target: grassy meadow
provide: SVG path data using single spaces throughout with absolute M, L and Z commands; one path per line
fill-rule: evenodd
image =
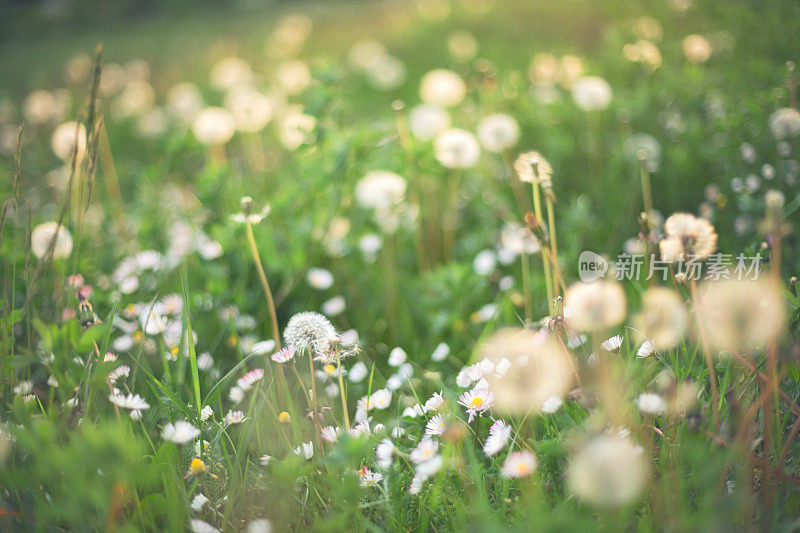
M 3 6 L 16 29 L 0 39 L 0 528 L 4 531 L 764 531 L 800 529 L 800 313 L 797 226 L 800 204 L 797 3 L 781 0 L 540 1 L 536 0 L 309 1 L 162 6 L 153 12 L 92 19 L 91 2 L 66 2 L 34 10 Z

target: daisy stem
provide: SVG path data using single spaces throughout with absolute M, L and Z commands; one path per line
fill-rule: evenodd
M 553 291 L 550 270 L 550 262 L 549 253 L 546 248 L 542 248 L 543 267 L 544 271 L 549 313 L 552 315 L 553 309 Z M 532 183 L 534 211 L 538 223 L 541 224 L 543 220 L 539 187 L 538 183 Z
M 339 349 L 337 347 L 336 351 L 337 365 L 337 370 L 340 394 L 342 405 L 343 413 L 345 424 L 346 429 L 350 430 L 350 423 L 347 404 L 346 395 L 341 369 L 341 358 Z
M 281 349 L 280 335 L 278 329 L 278 321 L 272 292 L 269 286 L 259 254 L 254 235 L 251 222 L 247 219 L 246 224 L 246 231 L 250 250 L 257 268 L 260 281 L 267 298 L 273 336 L 277 350 Z

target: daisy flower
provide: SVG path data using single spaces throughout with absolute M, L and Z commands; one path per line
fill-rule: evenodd
M 490 427 L 489 436 L 486 440 L 483 448 L 485 454 L 492 457 L 506 446 L 511 436 L 512 431 L 512 427 L 501 420 L 498 420 Z
M 162 431 L 162 438 L 178 444 L 184 444 L 196 438 L 200 434 L 200 430 L 195 427 L 190 423 L 184 420 L 181 420 L 174 423 L 176 424 L 169 423 L 165 425 Z
M 385 470 L 390 468 L 392 464 L 392 460 L 395 450 L 395 446 L 389 438 L 385 438 L 376 446 L 376 454 L 379 467 Z
M 112 394 L 108 397 L 110 401 L 117 406 L 124 409 L 141 411 L 142 410 L 149 409 L 149 404 L 141 397 L 137 394 L 130 394 L 126 395 L 116 394 Z
M 466 408 L 469 416 L 468 422 L 472 422 L 476 415 L 478 415 L 490 409 L 494 402 L 494 396 L 492 392 L 487 389 L 472 389 L 459 396 L 458 403 Z
M 432 436 L 439 436 L 443 434 L 446 429 L 446 425 L 444 417 L 440 413 L 434 416 L 427 422 L 425 430 L 425 435 L 429 437 Z
M 604 350 L 610 352 L 614 352 L 618 351 L 621 347 L 623 339 L 620 335 L 616 335 L 600 343 L 600 347 Z
M 376 484 L 382 480 L 383 476 L 381 473 L 373 472 L 366 467 L 363 468 L 357 471 L 360 478 L 360 483 L 362 487 L 368 487 Z
M 309 460 L 313 457 L 314 453 L 314 449 L 313 442 L 309 441 L 310 442 L 304 442 L 294 450 L 294 453 L 303 457 L 307 460 Z
M 295 354 L 295 347 L 292 345 L 288 345 L 277 352 L 270 357 L 275 362 L 279 363 L 283 363 L 287 362 L 293 358 Z
M 438 442 L 429 437 L 425 437 L 420 442 L 411 452 L 410 455 L 411 460 L 416 464 L 420 464 L 432 458 L 437 454 L 439 447 Z
M 329 443 L 334 444 L 338 438 L 341 433 L 341 429 L 337 427 L 332 426 L 328 426 L 321 429 L 321 437 Z
M 537 465 L 537 461 L 534 455 L 526 451 L 520 451 L 509 454 L 501 470 L 501 476 L 508 478 L 521 478 L 530 476 L 535 470 Z
M 252 370 L 248 372 L 237 381 L 237 386 L 244 391 L 248 391 L 253 385 L 263 378 L 264 373 L 263 369 L 258 368 Z
M 223 422 L 227 425 L 230 425 L 242 423 L 247 419 L 242 411 L 229 410 L 223 418 Z

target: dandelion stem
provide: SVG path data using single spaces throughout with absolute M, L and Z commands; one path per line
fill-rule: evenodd
M 521 253 L 522 263 L 522 271 L 523 293 L 525 320 L 526 325 L 530 323 L 532 319 L 531 302 L 529 274 L 529 261 L 528 254 L 525 250 Z
M 259 254 L 254 236 L 251 223 L 248 219 L 245 224 L 248 241 L 253 258 L 256 265 L 260 281 L 267 298 L 273 337 L 276 346 L 276 350 L 281 350 L 281 345 L 276 310 L 272 292 L 268 283 L 262 263 Z
M 553 292 L 550 269 L 550 264 L 549 251 L 543 247 L 542 252 L 543 265 L 548 303 L 548 311 L 552 316 L 553 308 Z M 535 181 L 532 185 L 534 210 L 537 221 L 539 224 L 543 221 L 539 186 Z
M 699 335 L 706 365 L 709 373 L 709 378 L 711 386 L 712 404 L 712 410 L 715 427 L 718 434 L 720 429 L 719 406 L 719 395 L 717 379 L 713 362 L 713 357 L 711 352 L 708 347 L 706 340 L 704 328 L 701 324 L 699 327 Z M 690 284 L 691 296 L 695 306 L 699 303 L 695 280 L 691 279 Z
M 350 430 L 350 424 L 347 404 L 346 395 L 341 369 L 341 358 L 339 350 L 337 346 L 336 352 L 337 364 L 337 370 L 340 393 L 342 404 L 343 413 L 345 424 L 346 429 Z
M 559 283 L 562 290 L 566 290 L 560 271 L 558 259 L 558 250 L 556 232 L 554 208 L 554 202 L 550 197 L 546 197 L 546 206 L 548 218 L 548 224 L 550 243 L 550 259 L 552 263 L 553 273 L 553 282 L 554 297 L 558 297 L 561 293 L 559 291 Z

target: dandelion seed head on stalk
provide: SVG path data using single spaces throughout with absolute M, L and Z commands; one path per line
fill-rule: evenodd
M 642 496 L 647 481 L 649 468 L 644 455 L 644 450 L 625 436 L 604 434 L 592 438 L 579 449 L 571 458 L 567 474 L 567 484 L 571 492 L 588 503 L 603 508 L 619 507 L 635 500 Z
M 696 306 L 698 323 L 712 348 L 721 351 L 748 349 L 763 349 L 770 341 L 777 341 L 786 329 L 786 303 L 778 287 L 770 279 L 762 278 L 757 280 L 727 280 L 707 282 L 700 287 Z
M 624 292 L 620 284 L 615 281 L 597 280 L 589 283 L 577 282 L 568 287 L 564 298 L 565 316 L 570 326 L 578 331 L 597 332 L 616 326 L 624 320 L 626 312 L 626 300 Z
M 47 222 L 39 225 L 34 228 L 31 234 L 31 252 L 39 259 L 44 258 L 54 237 L 55 241 L 52 255 L 54 259 L 63 259 L 70 256 L 73 246 L 73 240 L 69 231 L 64 226 L 59 226 L 57 222 Z
M 466 94 L 466 86 L 464 82 L 458 74 L 452 71 L 444 69 L 436 69 L 429 72 L 422 78 L 419 91 L 420 97 L 425 103 L 445 107 L 452 107 L 460 103 Z
M 336 330 L 327 318 L 317 312 L 303 312 L 293 316 L 284 330 L 284 339 L 287 346 L 291 345 L 300 351 L 309 350 L 315 359 L 323 363 L 336 363 L 338 351 L 338 358 L 345 358 L 357 353 L 358 347 L 354 345 L 343 345 Z
M 794 108 L 788 107 L 778 109 L 771 114 L 769 118 L 769 128 L 774 138 L 778 140 L 783 140 L 789 138 L 797 137 L 800 133 L 800 111 Z
M 439 106 L 426 104 L 421 104 L 410 110 L 409 117 L 409 129 L 414 137 L 422 141 L 429 141 L 433 139 L 440 133 L 450 128 L 451 124 L 450 117 L 445 109 Z
M 713 47 L 710 41 L 704 36 L 696 34 L 692 34 L 685 37 L 682 42 L 682 49 L 685 56 L 691 63 L 698 64 L 704 63 L 711 58 L 713 51 Z
M 83 124 L 75 122 L 67 122 L 58 126 L 53 132 L 51 139 L 51 146 L 53 151 L 59 159 L 67 163 L 70 163 L 77 148 L 77 160 L 81 161 L 86 153 L 87 145 L 87 130 Z
M 225 107 L 230 113 L 234 121 L 235 127 L 238 131 L 249 132 L 258 132 L 264 129 L 270 121 L 272 117 L 272 102 L 269 97 L 249 87 L 237 87 L 229 92 L 225 100 Z
M 504 359 L 510 360 L 511 368 L 504 373 L 490 372 L 486 374 L 485 378 L 494 397 L 494 406 L 498 411 L 514 414 L 535 413 L 541 410 L 545 402 L 553 395 L 563 395 L 568 391 L 572 383 L 573 375 L 571 357 L 555 337 L 542 331 L 536 332 L 529 329 L 508 328 L 498 331 L 486 339 L 479 347 L 479 356 L 485 357 L 496 366 Z
M 402 202 L 405 196 L 406 188 L 406 180 L 394 172 L 383 170 L 375 170 L 367 173 L 356 185 L 355 194 L 356 200 L 360 206 L 366 209 L 370 209 L 383 210 L 390 209 Z
M 213 65 L 210 75 L 211 84 L 217 89 L 226 91 L 241 86 L 247 86 L 251 84 L 253 73 L 250 64 L 238 57 L 228 57 L 220 60 Z
M 195 116 L 192 123 L 192 130 L 197 140 L 202 144 L 207 146 L 216 145 L 224 145 L 232 138 L 235 132 L 235 123 L 233 118 L 227 110 L 217 107 L 210 107 L 201 110 Z
M 438 134 L 434 141 L 434 153 L 437 160 L 445 167 L 455 169 L 463 169 L 472 167 L 476 164 L 480 155 L 480 146 L 476 138 L 469 132 L 463 129 L 453 128 L 444 131 Z
M 666 238 L 659 243 L 662 260 L 672 262 L 688 259 L 700 260 L 708 257 L 716 250 L 717 236 L 713 226 L 706 220 L 687 213 L 675 213 L 667 219 L 664 226 Z
M 482 120 L 477 129 L 477 136 L 480 142 L 486 150 L 490 152 L 501 153 L 515 146 L 519 140 L 520 132 L 518 123 L 514 118 L 507 114 L 497 113 L 488 116 Z
M 607 81 L 602 78 L 594 76 L 586 76 L 577 80 L 572 86 L 572 95 L 575 102 L 580 108 L 587 112 L 605 110 L 609 105 L 612 98 L 612 90 Z
M 638 314 L 634 316 L 632 323 L 635 331 L 645 339 L 637 354 L 640 358 L 650 356 L 655 350 L 667 350 L 677 345 L 683 337 L 687 326 L 686 312 L 682 302 L 675 291 L 662 287 L 653 287 L 644 292 L 641 309 Z
M 195 84 L 187 82 L 182 82 L 170 88 L 167 94 L 167 109 L 169 113 L 180 121 L 186 124 L 190 123 L 199 110 L 203 108 L 203 98 L 199 88 Z

